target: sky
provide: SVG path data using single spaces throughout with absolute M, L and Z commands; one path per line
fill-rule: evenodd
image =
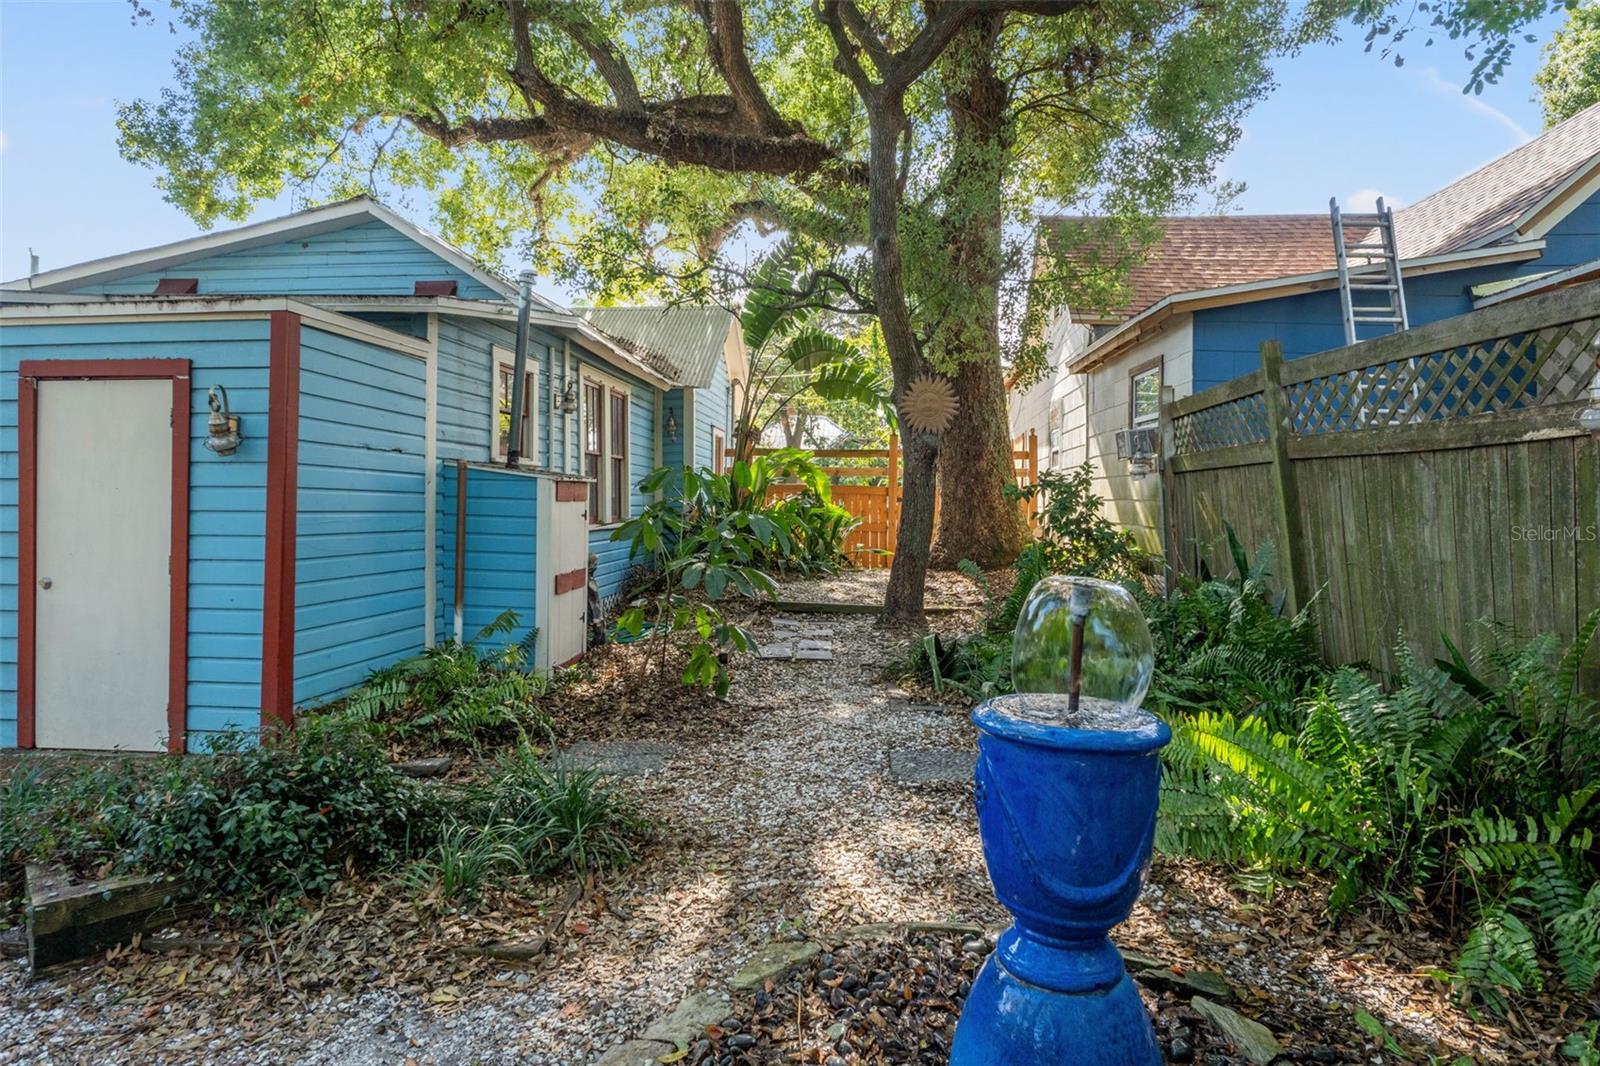
M 0 275 L 7 279 L 27 274 L 31 248 L 46 270 L 192 236 L 198 228 L 155 190 L 152 172 L 123 160 L 116 149 L 116 102 L 154 96 L 172 84 L 171 60 L 185 36 L 169 32 L 165 18 L 134 24 L 127 0 L 0 0 Z M 1378 194 L 1397 207 L 1421 198 L 1537 134 L 1542 124 L 1531 81 L 1543 46 L 1564 17 L 1555 14 L 1533 28 L 1539 43 L 1520 46 L 1506 76 L 1476 97 L 1461 94 L 1470 65 L 1451 41 L 1426 48 L 1413 36 L 1401 68 L 1365 51 L 1358 33 L 1277 63 L 1277 89 L 1245 118 L 1243 137 L 1216 176 L 1247 186 L 1234 206 L 1250 213 L 1325 212 L 1331 195 L 1347 210 L 1370 210 Z M 292 209 L 287 198 L 260 205 L 254 219 L 277 216 Z M 543 295 L 570 301 L 575 295 L 545 282 L 538 286 Z M 159 0 L 146 5 L 164 15 Z

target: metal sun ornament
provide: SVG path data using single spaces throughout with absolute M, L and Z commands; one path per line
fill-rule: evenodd
M 919 432 L 940 435 L 947 431 L 957 412 L 959 404 L 952 385 L 946 378 L 925 373 L 913 381 L 902 398 L 900 406 L 902 419 L 912 429 Z

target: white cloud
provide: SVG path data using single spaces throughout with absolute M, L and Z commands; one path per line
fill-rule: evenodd
M 1340 209 L 1348 213 L 1371 213 L 1376 211 L 1378 197 L 1384 197 L 1386 206 L 1397 209 L 1403 205 L 1402 201 L 1386 194 L 1382 190 L 1374 188 L 1363 188 L 1347 194 L 1342 200 Z
M 1512 117 L 1473 94 L 1461 92 L 1461 86 L 1444 79 L 1436 68 L 1430 67 L 1423 72 L 1429 88 L 1442 94 L 1449 94 L 1469 110 L 1501 126 L 1514 136 L 1519 144 L 1531 140 L 1533 135 Z

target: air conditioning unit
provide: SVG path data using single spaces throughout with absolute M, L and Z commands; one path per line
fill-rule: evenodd
M 1158 451 L 1158 428 L 1154 426 L 1118 430 L 1115 435 L 1117 458 L 1129 464 L 1130 474 L 1134 480 L 1139 480 L 1155 470 Z

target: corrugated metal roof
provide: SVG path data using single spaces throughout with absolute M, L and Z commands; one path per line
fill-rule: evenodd
M 737 317 L 727 309 L 717 306 L 677 305 L 583 308 L 578 311 L 590 323 L 645 359 L 667 363 L 668 375 L 684 386 L 702 388 L 710 386 L 717 363 L 722 359 L 729 330 L 737 325 Z

